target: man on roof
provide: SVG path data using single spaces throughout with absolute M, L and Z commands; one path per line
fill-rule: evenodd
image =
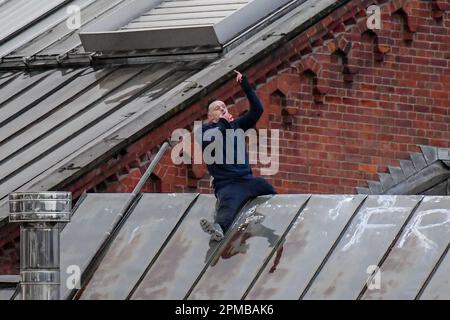
M 206 148 L 214 141 L 215 133 L 221 132 L 222 159 L 227 161 L 210 163 L 206 160 L 208 170 L 213 179 L 213 186 L 218 203 L 214 221 L 209 221 L 203 217 L 200 221 L 200 225 L 203 231 L 211 235 L 211 239 L 215 241 L 221 241 L 233 222 L 241 208 L 251 199 L 259 196 L 276 194 L 275 188 L 264 179 L 260 177 L 254 177 L 249 161 L 248 154 L 245 147 L 245 136 L 242 144 L 238 143 L 238 136 L 248 130 L 254 128 L 264 111 L 261 102 L 249 83 L 247 78 L 236 70 L 236 82 L 240 84 L 242 89 L 245 93 L 250 104 L 250 108 L 248 112 L 236 119 L 231 115 L 224 101 L 215 100 L 208 107 L 207 121 L 201 127 L 202 137 L 211 136 L 211 142 L 203 138 L 201 142 L 204 157 Z

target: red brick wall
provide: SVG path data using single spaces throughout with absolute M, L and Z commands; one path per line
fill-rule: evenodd
M 2 229 L 0 243 L 0 275 L 15 275 L 19 274 L 19 235 L 19 229 L 17 225 L 11 225 Z
M 269 179 L 281 193 L 354 193 L 357 186 L 366 186 L 366 180 L 377 179 L 376 172 L 387 172 L 387 165 L 398 165 L 398 160 L 407 158 L 410 152 L 419 151 L 417 144 L 450 147 L 450 22 L 447 4 L 441 1 L 404 0 L 378 1 L 382 9 L 383 30 L 367 30 L 365 8 L 377 1 L 361 1 L 353 0 L 244 71 L 255 85 L 266 111 L 258 127 L 280 129 L 281 159 L 280 172 Z M 131 191 L 161 142 L 176 128 L 191 128 L 193 121 L 205 118 L 205 105 L 211 97 L 217 97 L 231 105 L 232 114 L 238 115 L 249 106 L 234 81 L 230 81 L 217 90 L 172 118 L 161 127 L 127 148 L 123 153 L 79 180 L 69 188 L 77 195 L 84 190 L 117 192 Z M 187 192 L 191 191 L 210 192 L 209 181 L 204 169 L 187 166 L 174 166 L 167 155 L 148 184 L 147 190 L 161 192 Z

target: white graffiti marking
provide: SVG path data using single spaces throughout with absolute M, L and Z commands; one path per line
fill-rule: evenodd
M 403 248 L 406 242 L 411 236 L 415 236 L 420 242 L 423 247 L 427 250 L 433 249 L 437 249 L 438 245 L 424 234 L 421 231 L 442 226 L 449 223 L 450 223 L 450 210 L 446 209 L 432 209 L 421 212 L 415 216 L 413 220 L 410 225 L 401 238 L 398 245 L 399 248 Z M 434 215 L 436 214 L 444 214 L 446 217 L 444 221 L 437 223 L 422 225 L 422 222 L 425 217 L 430 215 Z
M 344 205 L 352 201 L 354 199 L 352 198 L 346 198 L 346 199 L 339 201 L 337 207 L 329 210 L 329 216 L 333 221 L 337 219 L 339 216 Z

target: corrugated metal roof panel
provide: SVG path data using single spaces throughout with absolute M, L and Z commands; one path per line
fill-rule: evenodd
M 435 273 L 431 278 L 423 293 L 419 299 L 426 300 L 450 300 L 450 259 L 449 250 L 450 244 L 449 244 L 443 260 L 439 266 Z
M 246 206 L 242 211 L 242 218 L 238 220 L 237 225 L 230 234 L 225 243 L 214 256 L 209 267 L 202 276 L 198 283 L 194 286 L 188 299 L 203 300 L 211 299 L 218 300 L 241 299 L 275 249 L 281 244 L 283 236 L 310 197 L 309 195 L 281 195 L 261 197 Z M 260 215 L 265 218 L 263 222 L 246 221 L 253 215 Z
M 71 291 L 66 284 L 68 277 L 72 274 L 68 272 L 68 266 L 77 266 L 83 274 L 91 261 L 98 252 L 106 239 L 118 222 L 123 209 L 130 195 L 128 194 L 88 194 L 81 203 L 73 215 L 70 222 L 61 233 L 61 298 L 65 299 L 69 296 Z
M 2 27 L 0 30 L 0 43 L 4 42 L 7 37 L 17 32 L 49 12 L 58 6 L 64 4 L 67 0 L 48 0 L 44 1 L 36 0 L 11 0 L 0 3 L 0 21 L 2 21 Z
M 26 91 L 19 92 L 9 98 L 6 102 L 0 103 L 0 144 L 9 137 L 17 130 L 19 130 L 30 121 L 20 121 L 20 118 L 26 117 L 25 113 L 41 101 L 45 100 L 61 87 L 64 87 L 66 82 L 70 82 L 82 74 L 83 69 L 79 70 L 69 70 L 49 72 L 47 75 L 34 82 Z M 9 86 L 5 86 L 2 91 L 11 92 L 15 89 Z M 21 87 L 25 84 L 22 81 L 16 85 Z
M 133 20 L 117 30 L 102 27 L 101 22 L 80 33 L 85 51 L 107 51 L 146 50 L 156 48 L 193 47 L 198 46 L 221 47 L 233 38 L 292 0 L 281 0 L 277 1 L 267 0 L 252 1 L 248 0 L 165 0 L 148 12 Z
M 382 280 L 381 290 L 367 290 L 361 299 L 392 299 L 411 300 L 415 298 L 438 261 L 449 246 L 450 240 L 450 197 L 426 197 L 422 202 L 416 211 L 397 242 L 381 266 L 380 273 Z M 450 276 L 447 273 L 447 280 Z
M 369 276 L 368 271 L 371 266 L 377 266 L 392 245 L 399 232 L 422 198 L 421 196 L 369 196 L 350 225 L 325 264 L 304 294 L 303 299 L 356 299 L 363 290 Z
M 94 70 L 90 68 L 73 71 L 62 71 L 58 70 L 29 74 L 23 73 L 2 88 L 2 101 L 0 108 L 0 199 L 5 200 L 7 195 L 57 163 L 97 139 L 115 126 L 120 124 L 139 111 L 152 108 L 152 101 L 166 92 L 169 88 L 182 82 L 198 70 L 185 63 L 157 63 L 146 66 L 140 66 Z M 1 207 L 0 216 L 7 216 L 7 207 Z
M 102 16 L 110 14 L 113 10 L 118 10 L 133 0 L 104 0 L 86 1 L 86 0 L 71 4 L 79 6 L 80 10 L 81 25 L 79 29 L 70 29 L 67 24 L 67 13 L 58 15 L 56 18 L 50 19 L 44 27 L 36 26 L 31 27 L 35 30 L 28 31 L 32 34 L 31 40 L 24 42 L 18 47 L 19 43 L 14 45 L 15 49 L 8 56 L 21 56 L 26 57 L 36 55 L 61 55 L 66 53 L 75 48 L 81 44 L 78 33 L 93 24 Z M 7 49 L 0 47 L 0 52 Z M 67 6 L 63 9 L 67 10 Z
M 448 249 L 450 221 L 446 215 L 450 197 L 390 196 L 319 195 L 280 195 L 260 197 L 248 203 L 227 236 L 221 243 L 209 242 L 209 235 L 202 232 L 199 223 L 201 217 L 213 218 L 215 199 L 213 195 L 200 195 L 190 208 L 189 205 L 196 194 L 148 194 L 143 196 L 118 225 L 118 233 L 103 245 L 104 252 L 96 252 L 119 220 L 118 213 L 130 195 L 122 194 L 88 194 L 74 214 L 73 219 L 62 232 L 62 271 L 63 297 L 67 297 L 69 292 L 64 287 L 68 275 L 64 272 L 68 265 L 80 265 L 84 278 L 93 276 L 91 281 L 78 292 L 82 299 L 184 299 L 188 294 L 190 299 L 200 298 L 207 299 L 298 299 L 307 288 L 305 299 L 356 299 L 371 279 L 371 266 L 381 266 L 381 285 L 372 289 L 364 298 L 399 299 L 414 299 L 427 283 L 421 299 L 445 299 L 448 295 L 448 260 L 443 249 Z M 95 256 L 96 262 L 85 269 Z M 264 217 L 256 223 L 255 216 Z
M 295 300 L 299 298 L 335 243 L 339 242 L 339 237 L 364 200 L 366 196 L 324 195 L 314 195 L 310 200 L 287 235 L 286 240 L 273 256 L 245 298 L 251 300 L 273 300 L 284 299 Z
M 0 301 L 9 300 L 13 297 L 14 294 L 16 289 L 14 288 L 0 288 Z
M 167 299 L 182 299 L 185 297 L 192 285 L 206 266 L 208 261 L 217 248 L 217 243 L 208 241 L 210 237 L 199 229 L 199 222 L 200 218 L 204 217 L 211 220 L 213 217 L 216 201 L 215 197 L 211 195 L 200 195 L 196 202 L 178 228 L 176 233 L 170 239 L 156 260 L 140 282 L 136 284 L 136 287 L 130 298 L 135 300 L 152 299 L 166 300 Z
M 38 37 L 45 33 L 56 31 L 54 28 L 65 23 L 68 17 L 68 5 L 61 7 L 52 14 L 47 16 L 39 21 L 33 24 L 28 28 L 24 30 L 18 34 L 8 41 L 0 44 L 0 58 L 8 54 L 22 46 L 27 43 L 31 43 Z M 79 7 L 80 9 L 84 9 L 88 5 L 93 2 L 98 0 L 74 0 L 70 2 L 70 5 Z
M 181 1 L 165 1 L 158 6 L 139 18 L 131 22 L 121 29 L 129 30 L 136 29 L 159 29 L 176 27 L 203 26 L 216 24 L 225 18 L 238 10 L 250 2 L 250 1 L 237 0 L 215 1 L 192 0 L 188 1 L 185 0 Z M 164 14 L 161 14 L 161 10 L 166 10 Z
M 94 275 L 85 288 L 80 299 L 102 299 L 125 300 L 130 293 L 151 262 L 155 257 L 188 208 L 198 195 L 194 194 L 173 195 L 157 194 L 144 194 L 129 217 L 121 228 L 111 247 L 107 251 Z

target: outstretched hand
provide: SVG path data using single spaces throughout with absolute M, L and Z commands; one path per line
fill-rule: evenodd
M 237 76 L 236 75 L 236 80 L 238 83 L 242 83 L 243 77 L 243 76 L 239 71 L 235 70 L 233 71 L 235 72 Z

